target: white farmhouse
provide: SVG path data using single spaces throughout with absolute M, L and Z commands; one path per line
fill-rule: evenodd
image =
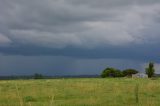
M 143 73 L 135 73 L 137 74 L 132 74 L 132 78 L 148 78 L 148 75 Z

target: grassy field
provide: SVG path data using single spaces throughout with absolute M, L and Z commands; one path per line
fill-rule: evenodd
M 147 79 L 139 79 L 119 78 L 115 78 L 117 79 L 111 78 L 106 79 L 96 78 L 78 78 L 76 79 L 61 79 L 39 80 L 17 80 L 5 81 L 1 80 L 0 83 L 0 106 L 160 106 L 160 79 L 155 80 Z

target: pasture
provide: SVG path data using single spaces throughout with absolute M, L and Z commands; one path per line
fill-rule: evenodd
M 160 79 L 153 80 L 149 79 L 143 79 L 121 78 L 103 78 L 105 79 L 99 78 L 72 78 L 68 79 L 54 79 L 32 80 L 0 80 L 0 106 L 160 106 Z

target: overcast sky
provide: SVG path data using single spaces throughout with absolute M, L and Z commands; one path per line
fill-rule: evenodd
M 149 61 L 154 61 L 156 64 L 156 73 L 160 72 L 160 28 L 160 0 L 0 0 L 0 75 L 20 75 L 38 73 L 49 75 L 69 75 L 92 74 L 99 74 L 105 67 L 115 67 L 120 69 L 133 68 L 144 72 L 144 68 Z

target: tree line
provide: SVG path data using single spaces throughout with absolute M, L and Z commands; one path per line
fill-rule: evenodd
M 109 77 L 127 77 L 125 76 L 130 77 L 131 77 L 133 73 L 134 74 L 135 74 L 139 72 L 138 70 L 134 69 L 126 69 L 121 71 L 121 70 L 111 67 L 110 67 L 106 68 L 106 69 L 102 71 L 101 76 L 102 78 Z M 152 62 L 151 61 L 145 69 L 145 72 L 148 76 L 150 78 L 154 76 L 155 72 L 154 63 Z

